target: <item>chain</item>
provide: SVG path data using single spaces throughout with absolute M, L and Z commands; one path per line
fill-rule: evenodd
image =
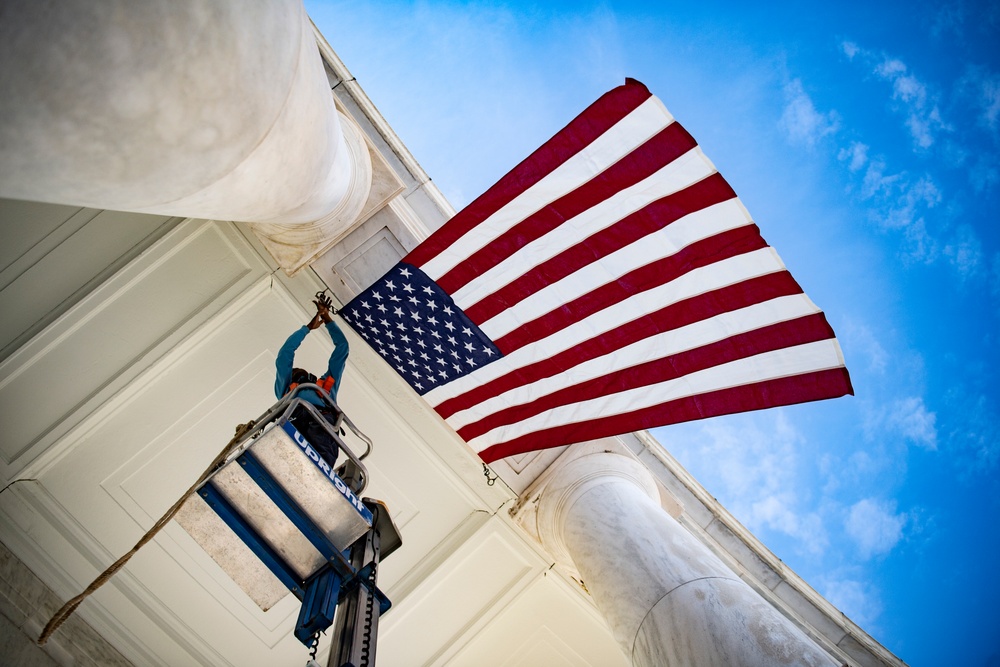
M 319 641 L 319 631 L 311 637 L 309 646 L 310 650 L 310 661 L 315 662 Z
M 369 588 L 366 602 L 365 619 L 361 659 L 360 667 L 370 667 L 370 660 L 371 648 L 373 640 L 372 633 L 372 623 L 374 610 L 378 563 L 376 561 L 372 563 L 371 571 L 368 578 Z
M 491 476 L 491 472 L 486 463 L 483 463 L 483 473 L 487 480 L 487 486 L 493 486 L 497 479 L 496 473 Z
M 316 292 L 314 296 L 315 300 L 314 303 L 321 303 L 327 307 L 330 312 L 335 314 L 337 313 L 337 309 L 333 307 L 332 298 L 325 293 L 329 290 L 329 288 Z

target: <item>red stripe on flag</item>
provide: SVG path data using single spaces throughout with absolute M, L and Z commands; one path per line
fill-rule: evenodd
M 702 268 L 726 259 L 767 247 L 756 225 L 747 225 L 704 239 L 684 248 L 676 254 L 663 258 L 625 274 L 616 281 L 608 283 L 521 326 L 496 340 L 495 344 L 505 354 L 538 340 L 575 323 L 631 296 L 667 283 L 695 269 Z
M 509 390 L 554 375 L 585 361 L 608 353 L 655 334 L 671 330 L 724 313 L 782 296 L 802 293 L 801 288 L 787 271 L 780 271 L 689 298 L 633 320 L 553 356 L 523 367 L 441 403 L 434 408 L 445 418 Z
M 604 201 L 619 192 L 647 178 L 696 146 L 695 140 L 675 121 L 617 162 L 575 189 L 524 219 L 444 274 L 436 281 L 446 292 L 453 293 L 476 277 L 509 257 L 528 244 L 542 237 L 560 225 Z
M 564 278 L 583 267 L 667 226 L 686 215 L 736 197 L 735 193 L 722 176 L 716 173 L 683 190 L 653 202 L 645 207 L 535 267 L 510 283 L 465 310 L 470 319 L 480 324 L 542 288 Z
M 740 334 L 697 348 L 666 357 L 653 360 L 597 378 L 564 388 L 533 400 L 529 403 L 502 410 L 458 430 L 459 436 L 468 441 L 503 425 L 516 423 L 555 408 L 670 380 L 736 360 L 785 348 L 835 338 L 834 333 L 821 312 L 778 323 Z
M 509 456 L 538 449 L 581 442 L 632 431 L 722 415 L 838 397 L 854 393 L 847 370 L 843 367 L 771 380 L 679 399 L 629 413 L 598 418 L 535 432 L 490 447 L 480 452 L 480 457 L 487 463 Z
M 404 262 L 420 266 L 456 241 L 490 215 L 553 171 L 620 121 L 649 98 L 651 94 L 644 85 L 628 78 L 625 84 L 609 91 L 478 198 L 456 215 L 404 258 Z

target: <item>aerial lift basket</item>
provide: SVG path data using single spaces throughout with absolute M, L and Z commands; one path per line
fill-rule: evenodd
M 362 588 L 362 594 L 372 596 L 380 613 L 384 613 L 391 603 L 375 586 L 374 575 L 378 562 L 402 544 L 398 532 L 382 502 L 360 497 L 368 483 L 368 472 L 361 460 L 371 451 L 371 443 L 320 388 L 311 383 L 298 386 L 265 414 L 215 473 L 184 504 L 176 517 L 185 530 L 265 612 L 290 591 L 304 602 L 295 634 L 306 646 L 314 645 L 316 634 L 331 625 L 338 600 Z M 310 418 L 324 428 L 346 459 L 337 469 L 332 468 L 292 422 L 293 413 L 297 423 Z M 322 396 L 333 419 L 325 418 L 314 405 L 300 397 L 305 390 Z M 346 427 L 367 445 L 359 457 L 345 443 Z

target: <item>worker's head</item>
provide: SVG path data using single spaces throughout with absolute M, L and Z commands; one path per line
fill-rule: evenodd
M 315 383 L 317 380 L 316 376 L 303 369 L 297 368 L 293 368 L 290 381 L 290 385 L 294 385 L 306 383 Z

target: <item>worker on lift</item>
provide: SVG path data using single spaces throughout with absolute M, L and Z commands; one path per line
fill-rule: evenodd
M 332 300 L 321 292 L 314 302 L 318 311 L 311 321 L 291 334 L 279 350 L 276 360 L 275 395 L 280 399 L 299 384 L 314 383 L 326 391 L 335 403 L 348 356 L 349 350 L 347 339 L 331 318 Z M 293 366 L 295 352 L 309 333 L 324 323 L 335 347 L 329 359 L 327 372 L 319 378 L 305 370 Z M 289 420 L 331 467 L 335 465 L 339 449 L 330 434 L 309 415 L 305 409 L 298 407 Z M 306 390 L 298 396 L 310 403 L 333 424 L 335 417 L 319 395 L 314 391 Z

